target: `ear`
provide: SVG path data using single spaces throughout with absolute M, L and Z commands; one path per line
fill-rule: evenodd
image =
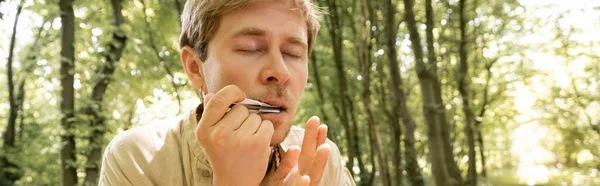
M 182 65 L 189 79 L 193 85 L 195 89 L 201 91 L 203 95 L 208 93 L 206 84 L 205 80 L 205 76 L 203 73 L 203 63 L 197 55 L 195 51 L 189 46 L 182 47 L 181 56 Z

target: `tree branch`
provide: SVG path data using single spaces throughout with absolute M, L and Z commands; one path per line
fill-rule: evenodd
M 171 79 L 171 84 L 174 89 L 178 103 L 178 108 L 177 115 L 179 115 L 181 111 L 181 98 L 178 91 L 178 86 L 175 82 L 175 78 L 173 74 L 170 69 L 166 66 L 166 62 L 164 60 L 155 44 L 153 35 L 153 31 L 148 20 L 148 17 L 146 13 L 146 7 L 145 0 L 140 0 L 141 3 L 143 7 L 144 19 L 145 24 L 146 26 L 146 30 L 149 37 L 149 40 L 150 46 L 159 60 L 159 63 L 164 69 L 167 74 Z

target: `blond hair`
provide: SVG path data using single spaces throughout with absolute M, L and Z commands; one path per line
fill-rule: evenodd
M 223 15 L 231 11 L 246 7 L 259 0 L 187 0 L 181 16 L 181 22 L 180 47 L 189 46 L 193 48 L 203 61 L 207 58 L 208 41 L 215 35 L 221 19 Z M 294 8 L 300 11 L 306 21 L 308 40 L 308 52 L 310 53 L 320 26 L 318 19 L 320 14 L 314 6 L 310 2 L 310 0 L 291 0 Z

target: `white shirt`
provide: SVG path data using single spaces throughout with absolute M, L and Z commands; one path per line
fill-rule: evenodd
M 150 124 L 134 128 L 124 132 L 115 137 L 108 145 L 103 156 L 99 185 L 141 185 L 148 186 L 152 185 L 195 186 L 212 186 L 212 170 L 203 153 L 202 148 L 195 135 L 197 120 L 195 111 L 191 111 L 178 122 L 164 123 L 166 122 Z M 333 142 L 326 140 L 331 147 L 328 161 L 320 185 L 325 186 L 356 186 L 349 171 L 344 167 L 338 147 Z M 293 126 L 287 138 L 280 144 L 280 150 L 287 151 L 288 147 L 294 145 L 301 146 L 304 133 L 304 129 Z

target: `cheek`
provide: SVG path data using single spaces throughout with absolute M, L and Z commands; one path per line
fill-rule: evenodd
M 219 84 L 220 78 L 217 76 L 215 75 L 220 74 L 216 71 L 211 71 L 206 73 L 205 80 L 208 92 L 211 93 L 216 93 L 220 88 L 219 89 Z
M 223 66 L 223 64 L 215 60 L 205 61 L 205 67 L 207 67 L 203 69 L 205 76 L 205 80 L 207 87 L 209 93 L 215 93 L 217 92 L 225 86 L 224 83 L 224 71 L 226 71 L 228 67 Z
M 220 79 L 221 84 L 225 85 L 234 84 L 243 90 L 252 90 L 252 86 L 256 84 L 256 79 L 258 79 L 258 70 L 255 65 L 246 65 L 242 63 L 230 62 L 226 63 L 223 63 L 222 69 L 219 73 Z
M 298 97 L 301 96 L 304 90 L 305 86 L 307 82 L 308 74 L 308 69 L 306 64 L 302 64 L 300 63 L 298 64 L 294 64 L 294 65 L 291 71 L 291 78 L 294 82 L 293 81 L 294 86 L 293 88 L 295 93 Z
M 216 57 L 206 63 L 210 63 L 210 67 L 205 69 L 205 74 L 209 74 L 206 78 L 208 87 L 211 88 L 208 92 L 216 92 L 218 91 L 227 85 L 234 84 L 241 88 L 243 90 L 247 90 L 248 87 L 243 87 L 250 85 L 249 81 L 253 80 L 252 78 L 256 67 L 253 68 L 252 64 L 247 61 L 242 61 L 231 54 L 226 52 L 227 50 L 223 49 Z

